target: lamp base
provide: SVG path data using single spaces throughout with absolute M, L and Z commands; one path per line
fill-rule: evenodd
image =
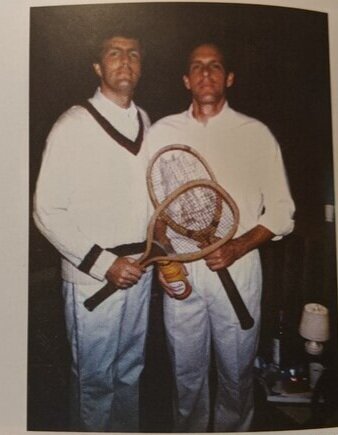
M 313 341 L 307 341 L 306 340 L 305 345 L 306 352 L 312 355 L 319 355 L 322 353 L 323 349 L 323 344 L 319 342 Z

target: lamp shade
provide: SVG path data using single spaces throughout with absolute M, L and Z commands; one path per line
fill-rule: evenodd
M 300 324 L 299 328 L 299 332 L 301 336 L 308 340 L 319 342 L 326 342 L 329 338 L 329 313 L 327 308 L 322 305 L 315 303 L 310 303 L 305 305 L 303 310 Z

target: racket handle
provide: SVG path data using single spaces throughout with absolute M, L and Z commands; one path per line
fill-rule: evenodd
M 111 283 L 107 283 L 106 285 L 99 290 L 92 296 L 88 298 L 84 301 L 84 305 L 87 309 L 88 311 L 92 311 L 101 303 L 111 295 L 117 291 L 118 289 Z
M 254 321 L 249 312 L 229 272 L 226 268 L 224 268 L 217 271 L 219 277 L 221 281 L 231 303 L 235 311 L 239 321 L 242 329 L 246 330 L 252 328 Z

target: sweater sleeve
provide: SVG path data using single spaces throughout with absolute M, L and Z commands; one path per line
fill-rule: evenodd
M 41 232 L 56 248 L 60 254 L 81 270 L 100 280 L 104 280 L 106 272 L 117 257 L 113 254 L 103 249 L 79 229 L 79 227 L 69 211 L 69 207 L 73 189 L 77 186 L 73 175 L 76 170 L 77 157 L 74 145 L 75 141 L 71 129 L 67 127 L 67 115 L 63 115 L 56 123 L 48 137 L 34 196 L 33 215 L 36 225 Z

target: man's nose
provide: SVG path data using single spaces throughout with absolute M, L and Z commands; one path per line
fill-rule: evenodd
M 202 71 L 203 76 L 208 76 L 210 73 L 210 69 L 208 65 L 204 65 Z
M 128 65 L 130 60 L 129 55 L 127 52 L 123 52 L 121 55 L 121 60 L 123 65 Z

